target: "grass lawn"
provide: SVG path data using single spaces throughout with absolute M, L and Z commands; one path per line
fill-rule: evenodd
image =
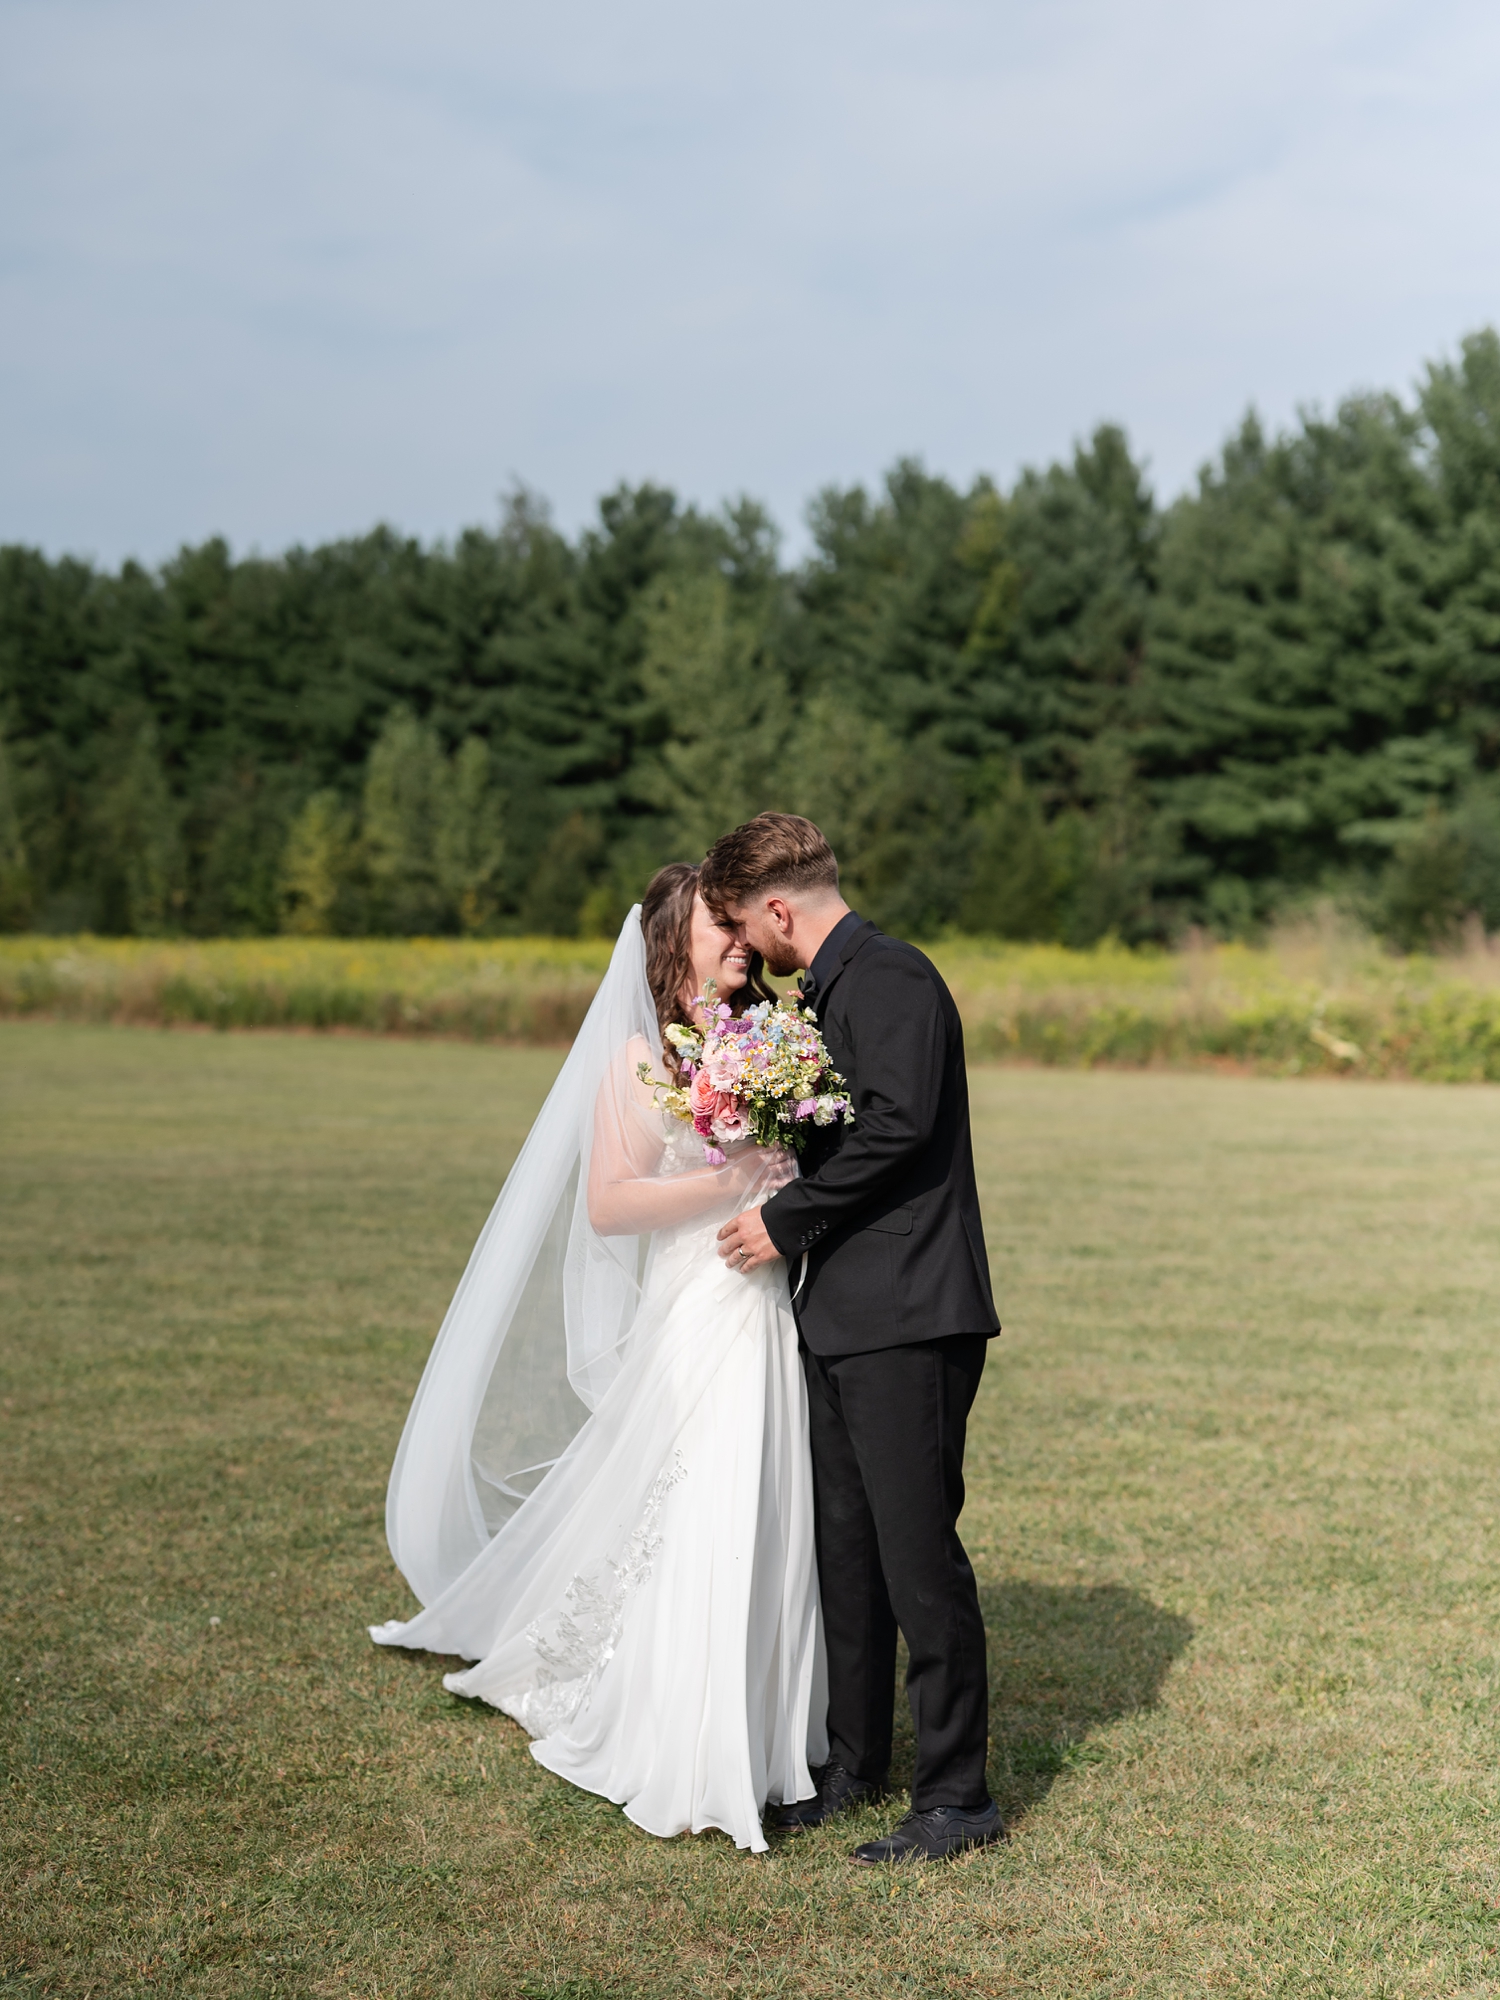
M 1006 1320 L 976 1410 L 965 1532 L 985 1589 L 994 1691 L 992 1786 L 1016 1824 L 1009 1844 L 940 1870 L 855 1871 L 844 1856 L 899 1806 L 749 1860 L 717 1836 L 660 1843 L 538 1769 L 508 1719 L 443 1694 L 438 1660 L 376 1650 L 363 1628 L 410 1605 L 383 1546 L 384 1476 L 427 1345 L 495 1189 L 557 1063 L 555 1054 L 452 1043 L 187 1034 L 27 1023 L 0 1025 L 0 1390 L 5 1584 L 0 1995 L 465 1995 L 597 2000 L 616 1995 L 1481 1995 L 1500 1986 L 1500 1091 L 1484 1088 L 988 1069 L 974 1074 L 983 1195 Z

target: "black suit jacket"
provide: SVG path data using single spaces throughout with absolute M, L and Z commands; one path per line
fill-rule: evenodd
M 796 1289 L 804 1251 L 809 1263 L 796 1308 L 801 1337 L 816 1355 L 856 1353 L 947 1336 L 998 1331 L 974 1174 L 962 1032 L 957 1008 L 935 967 L 921 952 L 865 923 L 850 933 L 813 1007 L 834 1064 L 849 1084 L 855 1123 L 813 1130 L 802 1161 L 803 1177 L 771 1196 L 762 1217 Z

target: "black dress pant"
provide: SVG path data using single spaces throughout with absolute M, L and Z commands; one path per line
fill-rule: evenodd
M 962 1469 L 966 1423 L 984 1365 L 987 1337 L 966 1335 L 846 1356 L 821 1357 L 804 1348 L 815 1488 L 817 1556 L 828 1660 L 830 1755 L 858 1778 L 882 1779 L 891 1756 L 897 1630 L 905 1636 L 909 1653 L 908 1694 L 917 1738 L 912 1808 L 981 1806 L 986 1800 L 988 1705 L 985 1636 L 973 1571 L 955 1529 L 964 1498 Z

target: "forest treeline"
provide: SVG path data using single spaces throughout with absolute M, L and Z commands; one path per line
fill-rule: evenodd
M 652 484 L 617 490 L 572 540 L 522 491 L 497 527 L 428 547 L 387 530 L 274 558 L 239 558 L 215 539 L 152 571 L 0 549 L 0 928 L 142 934 L 609 934 L 657 864 L 700 854 L 720 830 L 769 805 L 810 814 L 830 833 L 858 907 L 908 937 L 954 929 L 1073 943 L 1170 938 L 1192 924 L 1241 936 L 1312 897 L 1335 896 L 1401 945 L 1439 944 L 1470 916 L 1500 929 L 1500 338 L 1484 330 L 1427 373 L 1415 399 L 1363 395 L 1272 438 L 1249 416 L 1190 494 L 1160 509 L 1122 431 L 1105 425 L 1066 463 L 962 491 L 913 462 L 898 463 L 879 492 L 828 488 L 811 504 L 811 553 L 787 567 L 769 516 L 750 500 L 707 515 Z

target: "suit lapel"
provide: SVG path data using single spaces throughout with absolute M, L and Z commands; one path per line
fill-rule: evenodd
M 877 925 L 867 920 L 851 933 L 839 953 L 838 961 L 823 987 L 814 999 L 814 1010 L 821 1021 L 829 997 L 846 967 L 871 938 L 879 934 Z

